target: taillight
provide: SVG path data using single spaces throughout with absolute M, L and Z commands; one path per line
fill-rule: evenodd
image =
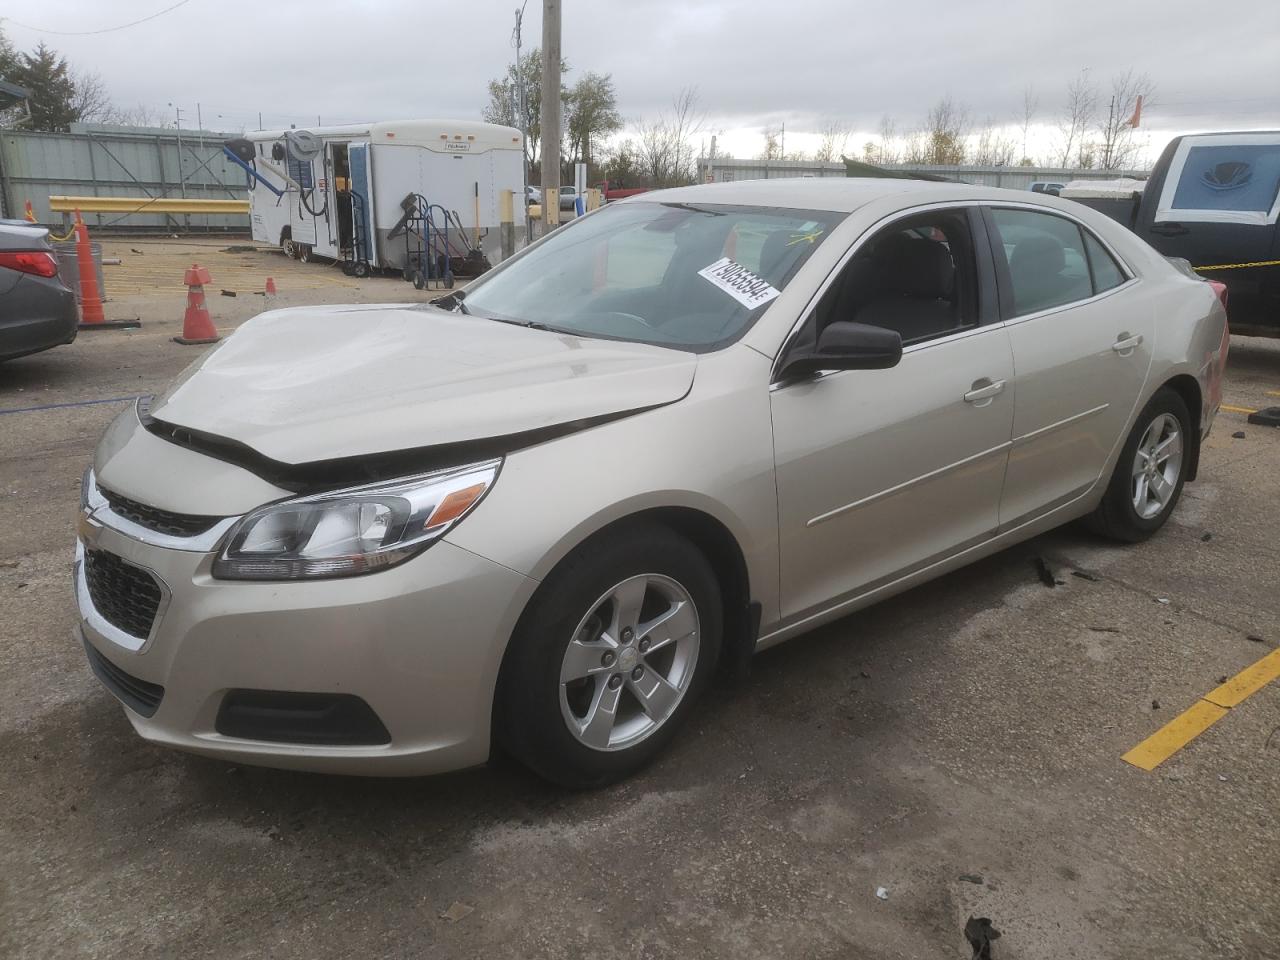
M 1220 281 L 1210 279 L 1207 281 L 1217 296 L 1224 309 L 1228 309 L 1228 292 L 1226 284 Z
M 57 261 L 53 254 L 43 251 L 0 251 L 0 268 L 8 268 L 19 272 L 47 278 L 57 277 L 58 270 Z

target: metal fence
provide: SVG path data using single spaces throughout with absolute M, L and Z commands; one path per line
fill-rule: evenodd
M 48 224 L 61 218 L 49 210 L 50 195 L 114 197 L 178 197 L 212 199 L 246 199 L 244 173 L 222 155 L 222 142 L 234 134 L 154 128 L 128 128 L 76 124 L 68 134 L 52 134 L 0 129 L 0 204 L 6 217 L 22 217 L 26 202 L 31 201 L 37 219 Z M 103 214 L 85 217 L 92 229 L 198 232 L 246 232 L 250 226 L 246 215 Z
M 900 172 L 933 175 L 975 184 L 1025 190 L 1035 181 L 1064 182 L 1077 179 L 1110 179 L 1125 176 L 1146 178 L 1146 171 L 1081 169 L 1012 166 L 935 165 L 901 164 L 883 164 L 884 169 Z M 704 182 L 720 182 L 791 177 L 846 177 L 846 165 L 841 161 L 776 160 L 715 158 L 699 160 L 700 180 Z

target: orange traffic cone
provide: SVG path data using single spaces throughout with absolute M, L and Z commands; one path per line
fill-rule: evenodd
M 32 223 L 36 223 L 37 221 L 33 208 L 32 202 L 28 199 L 25 203 L 25 221 Z
M 277 294 L 276 284 L 273 277 L 267 277 L 265 285 L 265 296 L 269 298 L 274 298 Z
M 106 320 L 87 228 L 78 209 L 75 223 L 76 247 L 80 286 L 79 298 L 81 311 L 79 330 L 125 329 L 141 327 L 140 320 Z
M 209 271 L 196 263 L 186 270 L 184 281 L 189 286 L 188 303 L 184 318 L 183 335 L 172 338 L 174 342 L 187 345 L 215 343 L 221 338 L 212 322 L 206 305 L 203 285 L 212 281 Z

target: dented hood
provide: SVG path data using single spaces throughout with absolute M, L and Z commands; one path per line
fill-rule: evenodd
M 648 345 L 592 339 L 532 329 L 419 305 L 404 306 L 296 308 L 265 313 L 242 325 L 231 337 L 196 363 L 151 408 L 151 416 L 161 423 L 228 440 L 282 464 L 299 464 L 525 434 L 674 402 L 689 392 L 697 362 L 694 354 Z

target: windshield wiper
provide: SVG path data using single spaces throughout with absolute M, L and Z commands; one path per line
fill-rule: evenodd
M 512 318 L 507 318 L 492 316 L 487 316 L 485 319 L 535 330 L 561 332 L 541 322 Z

